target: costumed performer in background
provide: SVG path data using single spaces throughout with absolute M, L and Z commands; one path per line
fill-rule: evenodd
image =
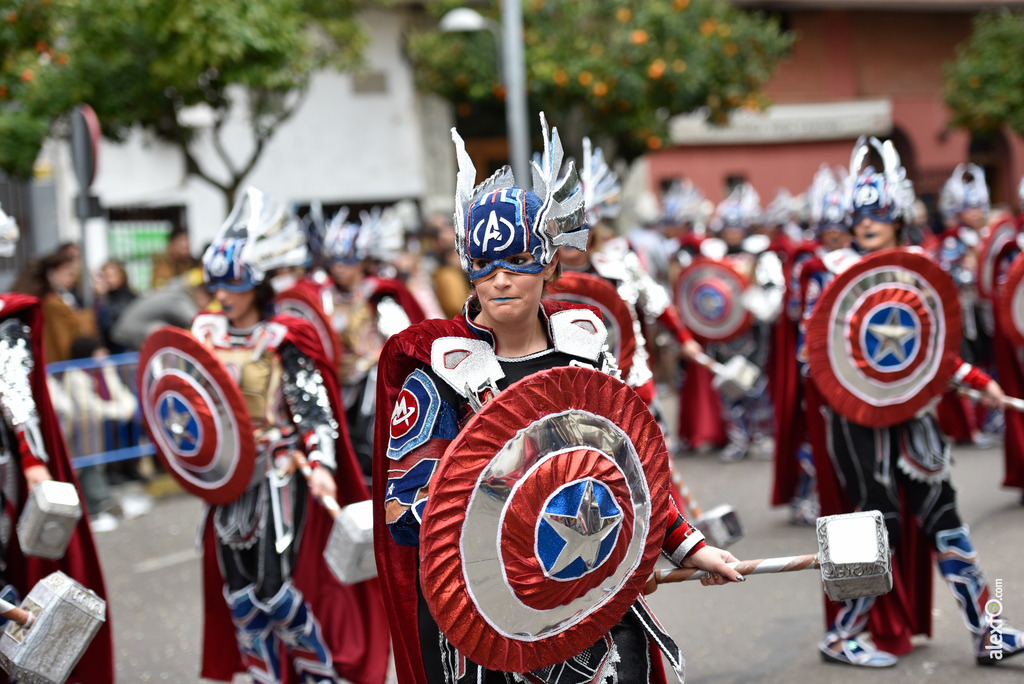
M 312 325 L 300 318 L 272 314 L 273 289 L 269 281 L 272 269 L 300 265 L 306 260 L 306 238 L 297 221 L 286 216 L 284 208 L 254 188 L 247 188 L 203 258 L 204 277 L 223 311 L 196 316 L 191 333 L 227 366 L 240 388 L 250 414 L 257 448 L 255 474 L 242 495 L 231 504 L 209 507 L 204 518 L 204 592 L 206 609 L 202 677 L 230 681 L 237 671 L 246 671 L 260 684 L 289 681 L 288 659 L 302 683 L 331 684 L 344 680 L 368 684 L 384 682 L 389 644 L 376 580 L 341 586 L 327 567 L 322 554 L 333 523 L 323 508 L 311 500 L 331 495 L 342 505 L 369 498 L 346 435 L 336 378 Z M 295 451 L 305 455 L 313 469 L 309 484 L 292 468 Z M 278 541 L 292 540 L 281 550 Z
M 0 506 L 0 550 L 2 557 L 0 576 L 0 597 L 16 605 L 40 580 L 58 569 L 105 599 L 106 593 L 98 556 L 89 526 L 89 517 L 83 515 L 76 526 L 64 557 L 58 560 L 48 560 L 23 554 L 14 530 L 27 496 L 40 482 L 53 479 L 74 484 L 82 501 L 84 497 L 72 467 L 47 388 L 43 347 L 43 313 L 38 299 L 22 293 L 0 294 Z M 68 680 L 85 684 L 112 684 L 115 680 L 110 618 L 109 614 Z M 0 257 L 13 257 L 19 234 L 17 223 L 0 208 Z M 7 681 L 7 676 L 0 671 L 0 680 Z

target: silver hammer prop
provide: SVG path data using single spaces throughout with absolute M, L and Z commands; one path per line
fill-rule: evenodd
M 320 502 L 334 521 L 328 542 L 324 551 L 324 558 L 331 571 L 341 584 L 353 584 L 377 577 L 377 572 L 373 547 L 373 523 L 372 500 L 368 500 L 341 507 L 332 496 L 321 497 Z M 312 476 L 312 469 L 305 457 L 299 452 L 294 452 L 293 456 L 296 466 L 309 483 Z
M 728 564 L 742 575 L 762 574 L 812 569 L 820 569 L 824 588 L 829 598 L 835 601 L 885 594 L 892 589 L 892 575 L 888 539 L 884 521 L 879 510 L 823 517 L 817 520 L 818 554 L 740 561 Z M 693 568 L 656 571 L 647 586 L 647 594 L 661 584 L 699 579 L 708 576 L 707 572 Z
M 715 376 L 712 381 L 713 388 L 731 399 L 738 399 L 746 395 L 758 381 L 761 371 L 757 366 L 741 355 L 734 356 L 725 364 L 720 363 L 705 354 L 701 353 L 695 357 L 695 361 L 709 369 Z
M 20 608 L 0 599 L 0 613 L 10 621 L 0 636 L 0 666 L 16 681 L 43 684 L 63 684 L 86 650 L 105 619 L 106 604 L 104 600 L 63 573 L 58 571 L 47 576 L 33 587 Z

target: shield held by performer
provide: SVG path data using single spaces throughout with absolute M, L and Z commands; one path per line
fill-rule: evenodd
M 934 398 L 945 392 L 954 374 L 959 344 L 960 310 L 957 290 L 949 275 L 925 255 L 901 250 L 888 250 L 869 255 L 839 275 L 824 292 L 807 326 L 807 346 L 812 378 L 827 401 L 838 413 L 863 426 L 886 427 L 911 419 Z
M 149 335 L 139 353 L 139 396 L 147 432 L 163 465 L 185 490 L 214 505 L 225 505 L 237 499 L 249 485 L 255 471 L 256 448 L 249 412 L 239 387 L 221 361 L 189 333 L 168 326 Z
M 727 263 L 705 258 L 699 258 L 679 275 L 675 288 L 675 302 L 684 324 L 703 343 L 728 341 L 738 336 L 750 328 L 752 324 L 752 316 L 743 303 L 743 294 L 750 285 L 749 279 Z
M 559 367 L 530 376 L 506 389 L 478 412 L 447 450 L 432 484 L 421 536 L 420 560 L 422 591 L 441 630 L 461 654 L 489 669 L 517 672 L 536 670 L 569 659 L 601 639 L 635 602 L 655 565 L 667 526 L 669 476 L 667 454 L 659 428 L 640 397 L 625 384 L 603 373 L 579 367 Z

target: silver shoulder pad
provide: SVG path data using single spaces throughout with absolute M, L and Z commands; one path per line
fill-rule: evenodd
M 461 396 L 468 399 L 474 399 L 486 388 L 497 394 L 496 381 L 504 377 L 504 373 L 491 346 L 485 341 L 461 337 L 444 337 L 434 340 L 431 349 L 431 366 L 434 373 Z
M 607 344 L 607 330 L 602 319 L 588 309 L 570 309 L 554 313 L 549 318 L 549 326 L 555 350 L 597 362 L 600 360 L 602 351 Z
M 378 318 L 377 323 L 378 330 L 385 338 L 389 338 L 393 335 L 398 333 L 404 330 L 410 326 L 411 322 L 405 310 L 392 297 L 386 297 L 377 303 L 377 314 Z
M 31 388 L 30 376 L 35 364 L 30 345 L 29 328 L 16 318 L 9 318 L 0 323 L 0 404 L 7 419 L 15 427 L 25 424 L 37 416 L 36 407 Z

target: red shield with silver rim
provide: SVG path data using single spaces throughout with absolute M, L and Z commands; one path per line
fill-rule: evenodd
M 547 287 L 547 292 L 551 298 L 589 305 L 599 310 L 608 331 L 608 345 L 615 357 L 622 377 L 628 377 L 634 358 L 636 342 L 631 311 L 614 286 L 604 279 L 594 275 L 568 271 Z
M 742 296 L 749 284 L 748 279 L 726 263 L 703 258 L 699 258 L 679 275 L 675 288 L 675 302 L 683 322 L 701 342 L 722 342 L 735 338 L 750 328 L 752 320 L 750 312 L 743 306 Z
M 945 391 L 953 375 L 960 341 L 960 312 L 958 292 L 949 275 L 923 254 L 904 250 L 889 250 L 870 255 L 840 274 L 823 293 L 807 326 L 806 344 L 812 377 L 829 404 L 844 417 L 866 426 L 883 427 L 909 420 L 935 397 Z
M 341 356 L 341 342 L 321 304 L 309 290 L 299 284 L 278 294 L 275 298 L 275 307 L 279 313 L 291 315 L 304 319 L 312 323 L 329 362 L 333 365 L 338 364 Z
M 668 461 L 662 434 L 642 399 L 627 385 L 605 374 L 587 368 L 563 367 L 536 373 L 507 388 L 478 412 L 447 450 L 432 483 L 420 538 L 420 575 L 424 596 L 441 630 L 463 656 L 489 669 L 524 673 L 563 661 L 591 646 L 615 625 L 639 596 L 657 560 L 668 522 Z
M 240 390 L 221 361 L 190 334 L 177 328 L 166 327 L 150 334 L 139 352 L 138 370 L 139 398 L 147 432 L 163 465 L 184 489 L 214 505 L 222 505 L 234 501 L 245 491 L 252 477 L 255 463 L 255 443 L 249 414 Z
M 978 278 L 977 282 L 978 292 L 982 297 L 989 299 L 995 299 L 995 294 L 998 260 L 1005 247 L 1011 243 L 1015 242 L 1018 231 L 1013 216 L 1001 211 L 990 223 L 990 232 L 983 241 L 978 252 Z
M 1005 284 L 1000 287 L 996 302 L 996 306 L 1000 329 L 1007 337 L 1013 346 L 1019 348 L 1024 345 L 1024 252 L 1015 257 L 1007 273 Z

